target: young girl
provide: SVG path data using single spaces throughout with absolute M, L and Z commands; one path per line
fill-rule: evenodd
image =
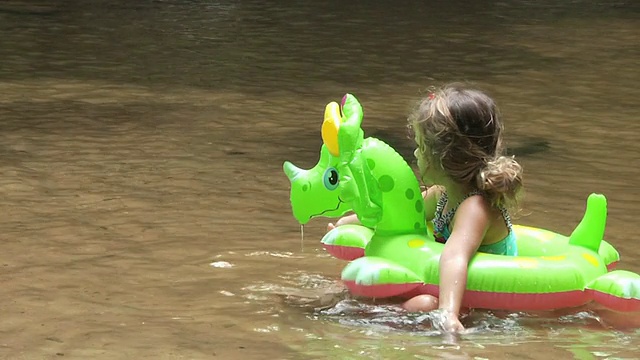
M 516 243 L 507 209 L 515 206 L 522 187 L 522 167 L 511 157 L 503 156 L 502 138 L 503 126 L 494 101 L 483 92 L 456 84 L 452 84 L 430 94 L 420 102 L 408 120 L 417 144 L 415 152 L 421 179 L 428 188 L 423 194 L 428 221 L 433 221 L 435 239 L 445 244 L 439 263 L 439 298 L 428 295 L 420 295 L 409 300 L 402 306 L 409 311 L 430 311 L 439 308 L 444 316 L 444 330 L 454 332 L 465 329 L 459 321 L 462 298 L 466 287 L 468 263 L 477 251 L 512 256 L 517 255 Z M 336 225 L 357 222 L 357 217 L 350 215 L 339 220 Z

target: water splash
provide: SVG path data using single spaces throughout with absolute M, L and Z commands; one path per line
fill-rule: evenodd
M 457 335 L 449 334 L 443 331 L 445 319 L 444 314 L 440 311 L 413 313 L 405 311 L 398 303 L 378 304 L 366 303 L 348 298 L 339 302 L 334 306 L 314 313 L 313 318 L 319 320 L 327 320 L 351 327 L 364 329 L 363 331 L 378 333 L 381 337 L 385 334 L 394 333 L 412 336 L 420 336 L 437 337 L 441 344 L 458 346 L 458 342 L 460 335 L 467 340 L 471 339 L 503 344 L 511 344 L 516 343 L 519 336 L 530 336 L 530 331 L 523 325 L 528 318 L 519 313 L 497 315 L 489 311 L 472 311 L 462 316 L 461 320 L 467 330 Z
M 262 256 L 268 256 L 280 258 L 302 258 L 299 256 L 294 255 L 294 253 L 290 252 L 267 251 L 266 251 L 254 251 L 243 255 L 247 257 Z
M 226 261 L 216 261 L 218 262 L 213 262 L 209 264 L 211 267 L 220 268 L 230 268 L 234 266 L 234 265 Z

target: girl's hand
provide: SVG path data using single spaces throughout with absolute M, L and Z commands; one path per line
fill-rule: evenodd
M 458 316 L 455 312 L 447 310 L 442 308 L 433 311 L 432 323 L 435 329 L 445 332 L 445 333 L 454 334 L 463 332 L 465 329 L 459 320 Z
M 352 214 L 343 217 L 337 220 L 335 224 L 333 223 L 328 223 L 327 228 L 327 232 L 332 230 L 336 228 L 337 227 L 347 224 L 355 224 L 359 223 L 359 221 L 356 214 Z
M 446 312 L 445 319 L 443 325 L 443 329 L 445 332 L 452 333 L 459 333 L 465 330 L 464 326 L 463 326 L 458 318 L 458 316 L 451 312 Z

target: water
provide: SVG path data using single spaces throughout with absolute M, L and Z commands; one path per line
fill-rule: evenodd
M 428 318 L 398 313 L 392 305 L 351 300 L 337 282 L 344 263 L 327 256 L 318 243 L 327 221 L 315 220 L 304 227 L 304 252 L 300 248 L 300 229 L 288 207 L 288 181 L 280 169 L 284 159 L 309 168 L 317 161 L 323 105 L 351 91 L 365 104 L 365 131 L 390 143 L 408 158 L 412 150 L 404 128 L 407 110 L 428 86 L 459 79 L 477 83 L 496 97 L 506 120 L 508 146 L 525 167 L 527 197 L 517 222 L 569 233 L 581 217 L 589 192 L 606 193 L 610 204 L 606 238 L 622 253 L 620 268 L 640 272 L 638 188 L 639 80 L 639 7 L 635 1 L 535 1 L 406 3 L 307 1 L 268 4 L 261 1 L 7 1 L 0 3 L 0 205 L 2 250 L 0 254 L 0 357 L 10 359 L 70 358 L 75 359 L 207 359 L 211 358 L 284 359 L 337 358 L 457 359 L 558 358 L 595 359 L 638 357 L 640 332 L 611 327 L 589 312 L 548 315 L 473 311 L 464 321 L 472 333 L 453 339 L 434 331 Z

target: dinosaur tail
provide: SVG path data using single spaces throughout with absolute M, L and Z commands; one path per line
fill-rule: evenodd
M 607 202 L 604 195 L 592 193 L 588 198 L 585 213 L 581 221 L 574 230 L 570 236 L 569 244 L 581 246 L 589 249 L 597 253 L 604 236 L 604 232 L 606 223 L 607 211 Z

